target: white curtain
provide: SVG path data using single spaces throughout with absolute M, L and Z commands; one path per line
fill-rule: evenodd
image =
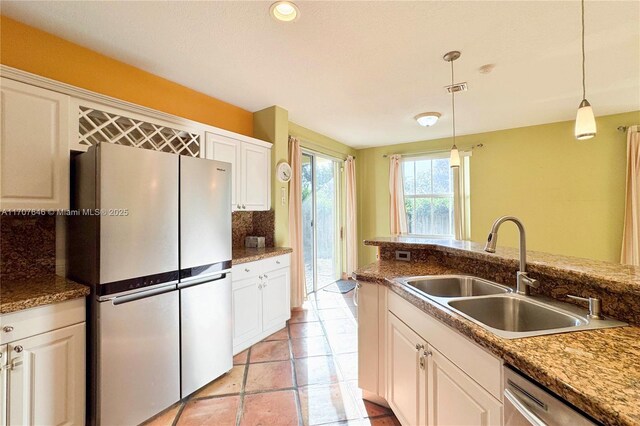
M 390 201 L 390 207 L 389 211 L 390 215 L 390 233 L 393 235 L 405 234 L 408 230 L 407 225 L 404 201 L 404 197 L 402 173 L 402 166 L 401 155 L 390 155 L 389 179 Z
M 631 265 L 640 266 L 640 126 L 633 126 L 628 129 L 627 136 L 627 156 L 626 179 L 625 214 L 621 257 L 621 263 Z
M 356 216 L 357 212 L 356 207 L 357 202 L 356 197 L 356 179 L 355 160 L 353 156 L 348 156 L 345 162 L 346 199 L 346 226 L 347 274 L 350 277 L 357 268 L 358 250 L 357 225 Z
M 301 187 L 302 173 L 302 157 L 300 143 L 299 139 L 289 136 L 289 142 L 290 164 L 292 171 L 289 190 L 289 229 L 290 245 L 293 250 L 292 254 L 290 271 L 291 275 L 291 308 L 301 307 L 306 296 L 302 225 L 302 191 Z
M 459 167 L 453 167 L 452 174 L 453 172 L 454 206 L 454 218 L 455 240 L 466 240 L 470 238 L 469 202 L 468 184 L 469 162 L 470 152 L 461 152 L 461 159 Z

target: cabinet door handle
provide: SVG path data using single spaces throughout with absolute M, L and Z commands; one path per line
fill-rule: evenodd
M 9 333 L 13 331 L 14 329 L 14 327 L 12 326 L 6 326 L 2 328 L 5 333 Z
M 244 271 L 248 273 L 249 271 L 250 273 L 250 269 L 249 268 L 245 268 Z
M 433 356 L 433 352 L 429 350 L 425 351 L 424 354 L 428 357 L 429 357 Z
M 425 368 L 425 358 L 424 356 L 420 356 L 419 361 L 420 369 L 424 370 Z
M 276 260 L 276 264 L 280 264 L 282 263 L 278 260 Z
M 416 350 L 419 351 L 422 349 L 424 349 L 424 345 L 419 343 L 418 342 L 415 346 Z
M 24 348 L 22 347 L 24 346 L 18 345 L 14 347 L 14 351 L 17 353 L 19 353 L 23 352 Z
M 264 273 L 264 278 L 268 278 L 269 277 L 265 274 Z

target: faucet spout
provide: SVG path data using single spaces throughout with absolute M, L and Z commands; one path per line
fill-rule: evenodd
M 495 253 L 497 244 L 498 230 L 503 223 L 509 221 L 515 223 L 519 231 L 519 271 L 517 275 L 517 284 L 516 293 L 524 295 L 530 295 L 529 287 L 539 288 L 539 282 L 529 277 L 526 271 L 526 233 L 523 223 L 517 218 L 513 216 L 502 216 L 496 220 L 493 224 L 486 243 L 484 250 L 490 253 Z

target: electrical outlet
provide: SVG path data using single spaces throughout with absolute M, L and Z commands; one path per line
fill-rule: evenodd
M 281 187 L 281 205 L 284 206 L 286 205 L 286 191 L 284 187 Z

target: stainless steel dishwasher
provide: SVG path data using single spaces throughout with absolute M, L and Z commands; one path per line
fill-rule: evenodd
M 504 426 L 526 426 L 530 425 L 539 426 L 589 426 L 599 424 L 547 390 L 514 370 L 505 366 L 504 371 Z

